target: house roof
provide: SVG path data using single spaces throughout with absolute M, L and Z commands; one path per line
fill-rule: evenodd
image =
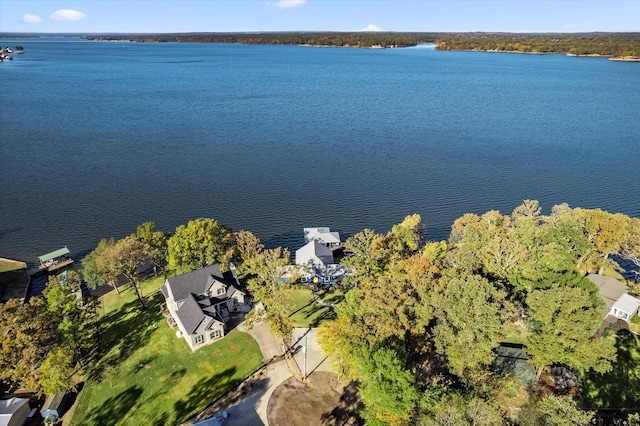
M 41 262 L 45 262 L 70 253 L 67 247 L 65 245 L 65 247 L 46 254 L 37 257 L 40 261 Z
M 598 288 L 599 294 L 606 306 L 606 312 L 608 313 L 621 296 L 627 293 L 628 289 L 623 283 L 611 277 L 597 274 L 590 274 L 586 277 L 593 282 Z
M 193 295 L 194 294 L 189 294 L 180 307 L 176 312 L 176 313 L 186 332 L 190 335 L 194 332 L 202 321 L 205 314 Z
M 325 244 L 332 243 L 341 243 L 340 237 L 338 232 L 331 232 L 329 227 L 320 227 L 316 228 L 303 228 L 306 243 L 315 240 Z
M 527 354 L 524 351 L 522 345 L 503 343 L 492 351 L 497 355 L 492 364 L 493 371 L 512 374 L 519 378 L 523 383 L 531 384 L 535 376 L 535 368 L 527 362 L 528 358 Z
M 9 399 L 4 400 L 0 400 L 0 417 L 4 417 L 6 415 L 10 416 L 21 408 L 25 404 L 27 404 L 29 400 L 24 398 L 18 398 L 14 397 Z M 3 424 L 2 420 L 0 420 L 0 424 Z
M 167 281 L 173 295 L 175 301 L 185 300 L 191 294 L 204 294 L 213 283 L 214 279 L 226 285 L 233 284 L 227 282 L 227 276 L 233 276 L 229 273 L 223 274 L 218 263 L 195 271 L 169 278 Z
M 614 305 L 616 308 L 631 315 L 637 311 L 640 306 L 640 300 L 628 294 L 623 294 L 616 302 Z
M 296 264 L 305 264 L 311 261 L 315 265 L 318 261 L 324 264 L 331 264 L 334 262 L 332 250 L 314 240 L 308 243 L 304 246 L 296 251 Z
M 219 322 L 224 323 L 223 320 L 215 309 L 215 305 L 219 303 L 224 303 L 225 299 L 219 299 L 215 297 L 207 298 L 199 300 L 193 294 L 189 294 L 180 307 L 176 312 L 179 320 L 182 324 L 188 334 L 192 334 L 196 331 L 203 320 L 207 317 Z

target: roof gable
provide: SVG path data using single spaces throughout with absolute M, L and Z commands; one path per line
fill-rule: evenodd
M 332 264 L 334 260 L 332 251 L 330 249 L 314 240 L 308 243 L 304 246 L 296 251 L 296 264 L 304 264 L 310 261 L 316 264 L 315 260 L 318 260 L 326 265 L 327 264 Z
M 200 306 L 192 294 L 189 294 L 180 308 L 176 312 L 176 313 L 186 332 L 190 335 L 194 332 L 202 321 L 205 315 Z
M 0 415 L 10 415 L 14 413 L 20 409 L 24 405 L 30 401 L 27 399 L 14 397 L 9 399 L 4 400 L 0 400 Z
M 618 309 L 628 314 L 633 314 L 637 311 L 640 306 L 640 300 L 628 294 L 623 294 L 615 303 L 613 306 Z
M 325 244 L 334 243 L 341 243 L 340 237 L 338 232 L 332 232 L 329 227 L 319 227 L 317 228 L 303 228 L 304 236 L 306 242 L 309 242 L 315 240 Z
M 170 288 L 175 301 L 180 301 L 185 299 L 191 294 L 205 294 L 214 282 L 218 281 L 226 285 L 230 285 L 226 281 L 223 273 L 221 272 L 219 264 L 216 264 L 194 271 L 167 279 L 167 284 Z

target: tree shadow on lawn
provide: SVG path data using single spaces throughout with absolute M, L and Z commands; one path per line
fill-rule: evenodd
M 333 308 L 321 305 L 314 300 L 305 306 L 297 310 L 288 316 L 293 317 L 294 315 L 299 313 L 303 315 L 306 320 L 315 316 L 317 316 L 307 325 L 305 324 L 302 326 L 315 328 L 319 326 L 323 321 L 335 319 L 336 316 Z
M 121 309 L 108 313 L 100 319 L 100 329 L 97 346 L 90 358 L 88 376 L 91 381 L 100 381 L 104 368 L 109 365 L 117 366 L 125 360 L 135 351 L 148 344 L 152 335 L 156 330 L 155 326 L 162 317 L 159 307 L 163 300 L 162 295 L 159 291 L 147 297 L 147 310 L 141 310 L 139 302 L 135 300 L 124 305 Z M 109 356 L 104 356 L 110 352 Z
M 176 422 L 181 422 L 196 414 L 197 411 L 202 410 L 210 404 L 221 397 L 227 391 L 241 381 L 237 378 L 234 378 L 236 371 L 236 367 L 231 367 L 210 377 L 201 379 L 194 385 L 186 396 L 175 403 L 174 408 Z
M 324 321 L 332 320 L 336 318 L 335 310 L 331 307 L 322 305 L 314 299 L 304 306 L 296 310 L 288 316 L 292 317 L 296 314 L 300 313 L 307 319 L 315 317 L 307 326 L 314 328 L 319 326 Z M 345 297 L 343 293 L 337 293 L 326 289 L 322 289 L 318 291 L 318 293 L 321 299 L 326 302 L 336 304 L 342 301 Z
M 617 349 L 617 360 L 612 365 L 612 370 L 604 374 L 589 371 L 584 377 L 583 402 L 589 408 L 632 408 L 640 406 L 640 338 L 627 330 L 622 330 L 618 332 L 615 345 Z
M 92 407 L 90 413 L 86 422 L 77 426 L 94 425 L 108 426 L 117 424 L 136 404 L 143 391 L 139 386 L 131 386 L 123 392 L 105 401 L 97 407 Z

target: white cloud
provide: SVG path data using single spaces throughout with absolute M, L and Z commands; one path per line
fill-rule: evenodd
M 51 15 L 51 19 L 61 21 L 75 21 L 85 18 L 86 14 L 82 12 L 70 9 L 61 9 L 56 11 Z
M 25 23 L 32 24 L 36 24 L 41 22 L 43 20 L 38 16 L 27 13 L 22 17 L 22 21 Z
M 359 30 L 359 31 L 370 32 L 374 32 L 383 31 L 381 28 L 374 24 L 369 24 L 368 26 Z
M 269 5 L 279 8 L 290 8 L 300 6 L 305 4 L 307 0 L 279 0 L 275 2 L 270 2 Z

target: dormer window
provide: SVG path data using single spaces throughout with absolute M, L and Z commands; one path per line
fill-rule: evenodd
M 217 295 L 220 295 L 225 293 L 225 289 L 223 287 L 219 287 L 221 288 L 218 288 L 217 293 Z

